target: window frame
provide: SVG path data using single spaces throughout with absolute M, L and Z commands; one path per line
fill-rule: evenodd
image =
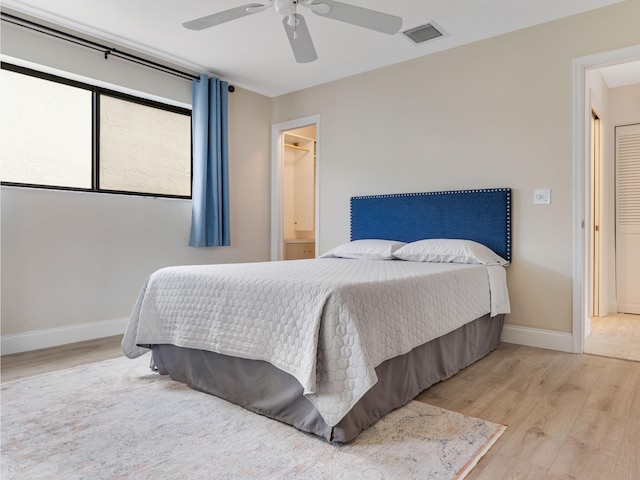
M 123 195 L 165 198 L 192 199 L 193 163 L 193 147 L 191 139 L 189 156 L 190 160 L 190 191 L 189 195 L 180 195 L 118 190 L 99 189 L 100 163 L 100 99 L 102 95 L 108 96 L 141 105 L 187 116 L 190 120 L 193 112 L 189 109 L 140 97 L 134 95 L 103 87 L 94 85 L 25 67 L 5 62 L 0 65 L 2 69 L 89 91 L 92 93 L 92 122 L 91 129 L 92 133 L 91 146 L 91 188 L 68 187 L 64 186 L 1 181 L 0 185 L 4 186 L 93 193 Z

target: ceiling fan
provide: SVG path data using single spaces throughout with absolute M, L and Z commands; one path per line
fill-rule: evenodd
M 298 6 L 308 8 L 315 14 L 391 35 L 397 33 L 402 25 L 402 18 L 377 11 L 332 0 L 267 0 L 266 4 L 255 3 L 247 4 L 183 23 L 183 27 L 193 30 L 201 30 L 249 15 L 261 12 L 273 6 L 277 12 L 284 16 L 283 25 L 290 43 L 295 58 L 298 63 L 306 63 L 318 59 L 317 54 L 304 17 L 296 12 Z

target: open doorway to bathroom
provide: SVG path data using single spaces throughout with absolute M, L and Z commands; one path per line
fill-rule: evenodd
M 283 132 L 283 242 L 283 260 L 289 260 L 315 258 L 315 232 L 316 150 L 316 124 L 289 130 Z
M 272 260 L 289 260 L 313 258 L 317 255 L 318 221 L 318 149 L 319 117 L 313 116 L 273 125 L 272 132 L 272 231 L 271 245 Z

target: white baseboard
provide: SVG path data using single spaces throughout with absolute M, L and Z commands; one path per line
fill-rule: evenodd
M 640 314 L 640 304 L 623 304 L 619 303 L 616 305 L 617 309 L 612 311 L 617 312 L 622 312 L 632 314 Z
M 1 336 L 0 353 L 4 355 L 46 348 L 116 335 L 123 334 L 129 318 L 123 318 L 106 321 L 96 322 L 65 327 Z M 505 325 L 502 332 L 501 341 L 515 344 L 567 352 L 572 352 L 573 338 L 571 334 L 533 328 Z
M 116 335 L 123 334 L 126 328 L 128 322 L 128 318 L 120 318 L 111 320 L 89 323 L 57 328 L 1 336 L 0 353 L 4 355 L 58 346 L 83 341 L 96 339 Z
M 571 353 L 573 352 L 573 334 L 532 328 L 508 325 L 504 325 L 501 337 L 502 342 L 547 349 Z

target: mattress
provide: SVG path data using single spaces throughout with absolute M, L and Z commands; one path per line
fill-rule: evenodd
M 376 368 L 386 361 L 401 356 L 478 318 L 508 313 L 508 304 L 499 300 L 507 297 L 504 267 L 494 266 L 326 258 L 322 259 L 246 264 L 175 267 L 160 270 L 150 277 L 140 294 L 123 341 L 123 351 L 131 358 L 141 355 L 154 345 L 169 345 L 264 362 L 294 378 L 302 389 L 302 394 L 329 427 L 337 426 L 379 379 Z

